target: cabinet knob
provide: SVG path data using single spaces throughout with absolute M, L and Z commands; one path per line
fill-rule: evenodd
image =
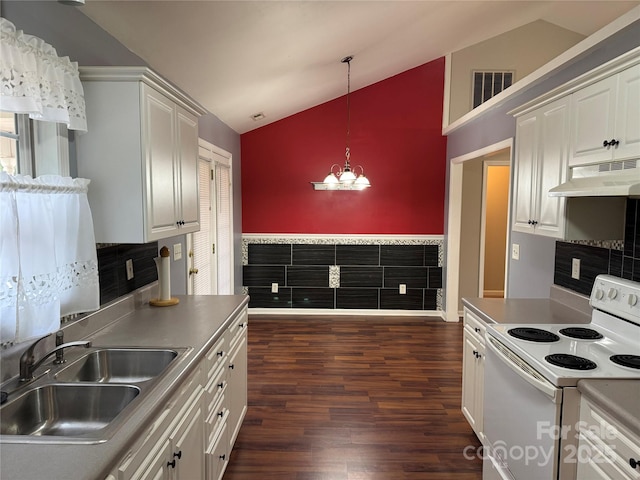
M 473 355 L 477 357 L 478 353 L 478 351 L 474 350 L 472 351 Z
M 223 388 L 224 386 L 224 382 L 222 382 L 218 384 L 218 386 L 219 388 Z
M 176 464 L 176 460 L 175 459 L 170 462 L 167 462 L 167 467 L 170 467 L 175 469 Z
M 224 351 L 219 351 L 218 353 L 217 351 L 217 356 L 222 357 L 224 355 Z
M 180 459 L 182 455 L 182 451 L 180 449 L 178 452 L 173 454 L 173 456 L 178 458 L 179 459 Z
M 229 367 L 230 369 L 234 369 L 234 364 L 230 364 Z
M 475 332 L 480 333 L 481 331 L 481 329 L 477 327 L 474 328 Z
M 637 469 L 640 465 L 640 461 L 633 459 L 635 458 L 630 458 L 629 461 L 629 465 L 630 465 L 632 469 Z
M 218 457 L 222 460 L 225 460 L 226 456 L 225 454 L 221 455 Z
M 224 411 L 220 411 L 217 415 L 222 418 L 224 415 Z

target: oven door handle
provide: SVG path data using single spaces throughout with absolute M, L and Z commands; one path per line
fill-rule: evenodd
M 512 352 L 499 341 L 490 335 L 487 335 L 487 343 L 491 351 L 497 355 L 506 365 L 523 379 L 552 399 L 553 403 L 559 403 L 560 399 L 560 389 L 555 386 L 537 372 L 523 360 Z

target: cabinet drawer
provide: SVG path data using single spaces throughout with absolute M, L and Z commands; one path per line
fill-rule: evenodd
M 205 445 L 210 446 L 215 442 L 227 420 L 229 414 L 229 410 L 226 406 L 225 401 L 225 396 L 221 395 L 211 409 L 206 421 L 205 438 L 206 442 Z
M 467 327 L 478 336 L 479 336 L 484 344 L 484 340 L 486 331 L 486 326 L 485 322 L 481 320 L 478 316 L 465 307 L 464 310 L 464 323 L 465 327 Z
M 228 331 L 230 336 L 229 351 L 228 353 L 231 354 L 231 351 L 238 345 L 239 341 L 246 332 L 248 327 L 248 318 L 246 314 L 244 314 L 233 321 Z
M 588 440 L 590 445 L 594 445 L 604 452 L 602 456 L 608 459 L 613 463 L 631 479 L 640 479 L 640 470 L 631 468 L 629 459 L 640 460 L 640 439 L 627 430 L 608 414 L 588 401 L 583 397 L 581 403 L 581 415 L 580 434 Z
M 219 367 L 224 364 L 224 360 L 227 354 L 227 347 L 228 343 L 225 335 L 222 335 L 213 347 L 209 351 L 206 356 L 205 364 L 206 368 L 205 377 L 205 385 L 216 372 Z

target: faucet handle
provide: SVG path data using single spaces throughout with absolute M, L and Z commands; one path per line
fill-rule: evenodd
M 66 361 L 64 358 L 64 349 L 56 350 L 56 357 L 53 363 L 59 365 L 65 363 Z M 58 347 L 64 343 L 64 331 L 60 330 L 56 332 L 55 341 L 55 346 Z

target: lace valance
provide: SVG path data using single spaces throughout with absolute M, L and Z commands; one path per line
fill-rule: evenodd
M 68 128 L 72 130 L 86 131 L 87 127 L 83 89 L 79 76 L 78 65 L 67 57 L 59 57 L 55 49 L 41 39 L 18 30 L 10 21 L 0 17 L 0 77 L 1 81 L 0 100 L 0 110 L 7 112 L 28 114 L 33 119 L 67 124 Z

